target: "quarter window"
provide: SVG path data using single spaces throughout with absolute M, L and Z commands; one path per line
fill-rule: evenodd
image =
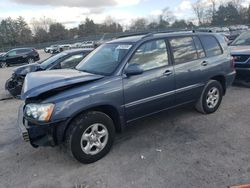
M 173 51 L 174 60 L 176 64 L 183 63 L 191 61 L 198 59 L 198 57 L 195 45 L 192 37 L 177 37 L 179 38 L 174 38 L 170 39 L 170 43 Z
M 144 71 L 148 70 L 163 66 L 168 65 L 168 55 L 165 40 L 161 40 L 163 39 L 159 40 L 156 40 L 144 43 L 138 48 L 133 56 L 129 62 L 129 64 L 138 64 Z
M 216 37 L 210 36 L 200 36 L 200 38 L 204 47 L 207 57 L 217 56 L 218 55 L 222 54 L 222 50 L 218 42 L 215 38 Z

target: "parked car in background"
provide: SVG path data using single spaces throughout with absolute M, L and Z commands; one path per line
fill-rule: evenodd
M 236 70 L 236 79 L 239 80 L 250 82 L 250 31 L 246 31 L 237 37 L 230 45 L 231 55 L 234 57 Z
M 5 89 L 8 90 L 11 95 L 18 98 L 21 93 L 22 88 L 24 80 L 27 74 L 31 72 L 50 70 L 56 69 L 60 69 L 71 68 L 69 69 L 75 68 L 75 67 L 84 57 L 90 53 L 93 49 L 77 49 L 75 50 L 70 50 L 62 52 L 47 59 L 41 62 L 23 66 L 16 68 L 13 73 L 11 78 L 7 80 L 5 85 Z
M 199 112 L 206 114 L 214 113 L 219 107 L 227 89 L 234 80 L 235 72 L 233 65 L 233 59 L 230 55 L 227 44 L 221 35 L 204 33 L 160 33 L 120 38 L 104 44 L 99 47 L 90 54 L 73 70 L 55 70 L 28 74 L 24 83 L 22 98 L 26 103 L 19 109 L 19 124 L 25 141 L 29 141 L 33 147 L 44 146 L 54 146 L 64 143 L 71 154 L 79 161 L 85 163 L 95 162 L 107 154 L 111 148 L 114 139 L 115 133 L 123 130 L 127 124 L 141 118 L 172 108 L 183 105 L 194 105 Z
M 3 52 L 0 52 L 0 57 L 4 55 L 5 54 L 7 53 Z
M 4 54 L 0 56 L 0 67 L 3 68 L 10 66 L 14 66 L 15 65 L 28 63 L 29 64 L 33 63 L 36 61 L 40 60 L 39 53 L 33 48 L 19 48 L 11 50 Z
M 61 44 L 63 45 L 59 45 L 58 50 L 57 52 L 61 52 L 65 50 L 70 50 L 71 49 L 71 45 L 69 44 Z
M 94 48 L 94 41 L 85 41 L 81 43 L 80 47 L 83 48 Z
M 230 33 L 229 39 L 231 42 L 237 38 L 240 34 L 248 30 L 248 26 L 244 25 L 234 25 L 236 26 L 231 26 L 229 27 Z
M 44 49 L 45 53 L 54 53 L 52 52 L 57 51 L 59 45 L 52 45 L 49 47 L 47 47 Z
M 80 42 L 78 42 L 71 45 L 72 50 L 73 49 L 76 48 L 80 48 L 82 43 Z

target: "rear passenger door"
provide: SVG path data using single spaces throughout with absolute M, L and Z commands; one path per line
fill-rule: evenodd
M 204 84 L 206 77 L 202 72 L 204 61 L 206 60 L 205 53 L 203 49 L 200 41 L 197 36 L 184 36 L 182 37 L 177 37 L 169 38 L 169 42 L 171 47 L 172 54 L 174 65 L 175 76 L 176 96 L 176 104 L 182 104 L 193 101 L 198 99 L 201 94 Z
M 142 70 L 143 68 L 143 73 L 139 75 L 129 76 L 123 78 L 125 107 L 126 119 L 130 121 L 135 119 L 164 109 L 170 107 L 174 105 L 174 90 L 175 86 L 174 77 L 173 67 L 170 60 L 169 50 L 168 50 L 166 42 L 164 39 L 158 39 L 145 42 L 138 48 L 129 60 L 128 64 L 135 64 L 139 65 Z
M 220 67 L 223 63 L 228 61 L 227 56 L 226 56 L 223 55 L 223 51 L 221 46 L 217 39 L 212 35 L 199 35 L 200 39 L 205 51 L 206 57 L 204 60 L 204 63 L 202 67 L 201 68 L 202 72 L 206 77 L 206 81 L 219 73 L 221 69 Z

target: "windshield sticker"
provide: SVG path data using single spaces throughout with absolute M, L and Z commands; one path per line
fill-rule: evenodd
M 116 47 L 116 50 L 127 50 L 131 48 L 133 46 L 131 45 L 120 45 Z

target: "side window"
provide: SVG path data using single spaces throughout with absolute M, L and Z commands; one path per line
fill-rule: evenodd
M 205 53 L 199 38 L 196 36 L 194 37 L 193 37 L 196 48 L 198 55 L 199 58 L 204 58 L 205 57 Z
M 17 54 L 24 54 L 30 52 L 30 50 L 28 49 L 19 49 L 21 50 L 17 50 Z
M 13 50 L 11 51 L 7 54 L 10 58 L 11 57 L 18 55 L 17 54 L 17 50 Z
M 60 63 L 60 68 L 64 69 L 67 68 L 73 68 L 77 66 L 84 57 L 86 55 L 82 54 L 76 54 L 78 55 L 69 56 L 71 57 L 67 58 Z
M 217 56 L 218 55 L 222 54 L 222 50 L 219 43 L 218 42 L 215 38 L 216 37 L 210 36 L 200 36 L 200 38 L 204 47 L 207 57 Z
M 180 37 L 176 38 L 173 38 L 169 40 L 173 51 L 174 60 L 176 64 L 184 63 L 187 62 L 192 61 L 198 59 L 198 57 L 196 49 L 195 44 L 192 37 Z
M 168 65 L 168 55 L 165 40 L 161 39 L 162 40 L 156 40 L 147 42 L 143 44 L 138 48 L 133 56 L 129 62 L 129 64 L 137 64 L 144 70 L 148 70 L 163 66 Z

